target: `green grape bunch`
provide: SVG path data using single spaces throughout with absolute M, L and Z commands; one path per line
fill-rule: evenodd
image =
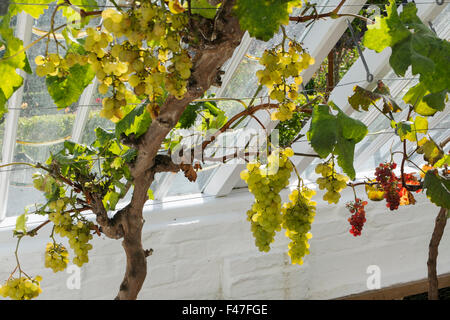
M 286 231 L 285 235 L 290 239 L 288 255 L 290 256 L 292 264 L 303 265 L 303 257 L 309 253 L 309 245 L 308 240 L 312 238 L 312 234 L 309 232 L 316 212 L 316 202 L 310 200 L 316 192 L 313 190 L 304 187 L 302 188 L 294 189 L 289 196 L 290 202 L 284 204 L 282 210 L 282 226 Z
M 0 287 L 0 296 L 5 298 L 9 297 L 14 300 L 29 300 L 37 297 L 42 291 L 40 284 L 42 280 L 42 276 L 36 276 L 35 278 L 31 278 L 23 276 L 17 278 L 11 278 L 6 281 L 4 285 Z
M 68 264 L 69 260 L 68 258 L 69 254 L 66 248 L 61 244 L 52 243 L 48 243 L 46 247 L 45 256 L 45 267 L 52 269 L 55 273 L 66 269 Z
M 98 90 L 101 95 L 109 95 L 102 100 L 102 108 L 100 115 L 115 122 L 123 118 L 124 114 L 123 108 L 129 103 L 148 98 L 150 102 L 147 107 L 155 111 L 155 105 L 159 103 L 164 96 L 166 91 L 178 99 L 182 99 L 187 91 L 188 80 L 191 76 L 192 60 L 182 41 L 183 36 L 187 31 L 188 18 L 182 11 L 172 10 L 148 1 L 140 4 L 131 10 L 125 11 L 118 11 L 112 8 L 107 9 L 102 12 L 103 28 L 86 28 L 82 53 L 68 52 L 65 57 L 52 53 L 36 57 L 36 72 L 38 76 L 53 76 L 64 77 L 70 72 L 70 68 L 77 64 L 82 66 L 89 64 L 99 82 Z
M 88 251 L 92 249 L 92 245 L 88 242 L 94 237 L 89 233 L 93 226 L 93 223 L 84 219 L 78 214 L 71 215 L 69 212 L 64 212 L 64 209 L 67 204 L 69 199 L 63 198 L 49 203 L 49 208 L 55 211 L 49 214 L 49 220 L 54 223 L 54 231 L 61 236 L 69 238 L 69 244 L 75 254 L 73 261 L 73 263 L 80 267 L 89 261 L 88 255 Z
M 276 232 L 281 230 L 282 217 L 281 214 L 281 202 L 280 191 L 288 185 L 293 166 L 289 158 L 294 153 L 290 147 L 285 149 L 273 151 L 269 157 L 267 165 L 263 167 L 260 162 L 252 162 L 247 165 L 247 169 L 241 172 L 241 177 L 248 185 L 249 191 L 255 196 L 255 201 L 250 210 L 247 211 L 247 220 L 251 222 L 251 230 L 255 239 L 255 243 L 260 251 L 267 252 L 270 250 L 270 245 L 274 240 Z
M 341 196 L 340 193 L 346 187 L 349 180 L 347 176 L 340 174 L 336 173 L 333 161 L 328 163 L 321 163 L 316 166 L 315 172 L 322 175 L 322 177 L 319 177 L 316 182 L 321 190 L 325 189 L 328 191 L 323 195 L 323 200 L 328 201 L 329 204 L 333 203 L 337 204 Z
M 315 63 L 314 59 L 305 51 L 299 43 L 290 40 L 287 52 L 283 46 L 265 50 L 260 60 L 260 64 L 264 65 L 264 69 L 256 71 L 259 83 L 267 87 L 269 91 L 270 98 L 279 102 L 279 108 L 271 114 L 272 120 L 276 120 L 285 121 L 291 119 L 296 109 L 295 101 L 298 97 L 299 86 L 303 81 L 300 75 L 302 71 Z
M 35 60 L 36 66 L 36 74 L 41 77 L 50 76 L 56 76 L 60 78 L 67 76 L 70 72 L 70 68 L 77 64 L 83 66 L 88 63 L 88 57 L 80 54 L 76 53 L 69 52 L 64 58 L 58 54 L 54 53 L 49 54 L 45 57 L 41 55 L 36 56 Z

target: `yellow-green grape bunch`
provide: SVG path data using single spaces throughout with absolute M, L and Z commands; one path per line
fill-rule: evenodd
M 49 219 L 53 222 L 55 227 L 54 231 L 61 236 L 69 238 L 69 243 L 75 254 L 73 261 L 73 263 L 80 267 L 89 261 L 88 255 L 88 251 L 92 249 L 92 245 L 88 243 L 93 237 L 90 233 L 92 222 L 82 220 L 76 216 L 71 216 L 70 213 L 64 211 L 67 199 L 59 199 L 49 204 L 50 209 L 55 211 L 49 214 Z
M 281 214 L 281 202 L 280 191 L 288 185 L 290 176 L 293 169 L 292 164 L 288 158 L 294 154 L 291 148 L 282 150 L 274 150 L 268 158 L 268 164 L 263 168 L 259 162 L 248 163 L 246 170 L 241 172 L 241 177 L 248 185 L 249 191 L 255 196 L 255 201 L 250 210 L 247 211 L 247 220 L 251 222 L 251 228 L 256 244 L 260 251 L 268 252 L 270 249 L 270 245 L 274 240 L 276 231 L 280 231 L 282 219 Z
M 272 120 L 277 120 L 284 121 L 292 118 L 292 116 L 296 109 L 294 101 L 298 96 L 298 87 L 303 81 L 300 73 L 311 65 L 315 63 L 314 59 L 306 52 L 303 49 L 299 43 L 290 41 L 288 51 L 281 47 L 266 50 L 261 57 L 260 62 L 265 68 L 256 72 L 260 84 L 266 86 L 269 91 L 270 98 L 279 102 L 279 108 L 271 114 Z
M 315 172 L 322 175 L 322 177 L 319 177 L 316 182 L 321 190 L 327 189 L 327 192 L 323 195 L 323 200 L 328 201 L 329 204 L 333 203 L 338 204 L 340 197 L 340 192 L 346 187 L 349 180 L 347 176 L 340 174 L 336 173 L 333 163 L 321 163 L 316 166 Z
M 310 232 L 312 221 L 313 223 L 316 210 L 316 203 L 310 200 L 315 193 L 316 192 L 303 186 L 301 190 L 297 189 L 293 190 L 289 197 L 290 202 L 283 205 L 282 212 L 282 226 L 286 231 L 286 235 L 290 240 L 288 253 L 291 259 L 292 264 L 303 264 L 303 257 L 309 253 L 309 245 L 308 240 L 313 236 Z
M 8 279 L 4 285 L 0 287 L 0 296 L 5 298 L 9 297 L 14 300 L 29 300 L 37 297 L 42 291 L 40 284 L 43 277 L 37 276 L 34 278 L 23 277 L 17 278 L 12 278 Z
M 70 68 L 77 64 L 82 65 L 86 65 L 88 62 L 88 57 L 75 53 L 70 52 L 64 58 L 59 55 L 55 53 L 48 54 L 47 56 L 38 55 L 35 59 L 36 66 L 36 74 L 41 77 L 51 76 L 55 76 L 62 77 L 67 76 Z
M 153 103 L 167 91 L 178 99 L 182 99 L 187 91 L 188 80 L 191 75 L 192 61 L 186 49 L 182 48 L 181 38 L 188 21 L 186 15 L 174 13 L 164 7 L 148 2 L 142 4 L 133 10 L 121 12 L 111 8 L 104 10 L 102 14 L 104 29 L 100 31 L 92 28 L 86 30 L 87 36 L 84 48 L 89 54 L 88 60 L 96 74 L 97 78 L 100 83 L 98 89 L 100 94 L 107 94 L 112 86 L 112 97 L 104 98 L 101 115 L 116 122 L 123 117 L 121 109 L 130 100 L 135 97 L 147 97 Z M 129 91 L 125 85 L 127 81 L 133 91 Z M 127 40 L 121 41 L 122 36 Z
M 48 243 L 46 247 L 45 256 L 45 267 L 50 268 L 55 272 L 66 270 L 69 260 L 68 258 L 69 254 L 66 248 L 62 244 Z

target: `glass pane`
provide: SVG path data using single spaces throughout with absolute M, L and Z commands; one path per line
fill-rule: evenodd
M 64 109 L 58 110 L 47 90 L 45 79 L 33 74 L 27 76 L 24 83 L 24 91 L 21 105 L 11 107 L 21 110 L 17 125 L 17 135 L 13 161 L 30 163 L 45 162 L 51 153 L 59 151 L 64 141 L 71 138 L 77 102 Z M 44 201 L 43 194 L 32 187 L 32 173 L 37 170 L 28 167 L 21 169 L 16 168 L 11 172 L 7 211 L 7 216 L 13 216 L 23 212 L 24 206 Z M 40 41 L 32 47 L 27 52 L 31 67 L 34 71 L 36 67 L 34 60 L 36 56 L 44 53 L 47 46 L 46 41 Z M 45 30 L 49 30 L 48 20 L 49 10 L 39 20 L 35 20 L 34 26 Z M 52 39 L 48 45 L 49 52 L 56 52 L 56 46 Z M 39 36 L 34 31 L 31 41 L 37 40 Z M 64 49 L 60 46 L 59 53 L 64 55 Z M 59 40 L 64 45 L 64 40 Z

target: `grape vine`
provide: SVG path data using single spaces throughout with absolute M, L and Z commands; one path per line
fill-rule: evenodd
M 397 76 L 404 76 L 409 66 L 419 82 L 404 95 L 407 117 L 382 81 L 373 91 L 357 86 L 348 101 L 353 109 L 345 110 L 329 100 L 330 94 L 300 97 L 304 71 L 316 64 L 306 45 L 288 37 L 285 26 L 291 22 L 302 23 L 349 16 L 371 22 L 365 17 L 340 12 L 345 0 L 332 10 L 318 14 L 314 4 L 298 1 L 267 1 L 258 5 L 248 0 L 199 1 L 167 0 L 128 1 L 126 6 L 114 4 L 114 8 L 97 8 L 84 2 L 79 7 L 66 0 L 55 4 L 50 20 L 50 30 L 26 47 L 14 34 L 10 20 L 22 10 L 37 19 L 44 13 L 44 6 L 11 4 L 6 15 L 0 17 L 0 77 L 5 80 L 0 85 L 0 117 L 7 111 L 7 102 L 23 83 L 23 71 L 44 78 L 49 93 L 58 109 L 67 108 L 78 101 L 85 88 L 95 79 L 102 107 L 99 115 L 112 121 L 113 130 L 95 129 L 95 141 L 88 146 L 68 141 L 43 164 L 26 164 L 42 171 L 33 176 L 33 186 L 45 195 L 45 203 L 36 207 L 35 212 L 47 220 L 32 230 L 27 229 L 27 212 L 18 217 L 13 235 L 18 239 L 15 254 L 17 265 L 0 290 L 0 295 L 14 299 L 33 299 L 41 293 L 41 276 L 30 277 L 23 270 L 18 257 L 19 243 L 26 237 L 33 237 L 47 224 L 53 228 L 44 252 L 45 266 L 55 272 L 64 271 L 71 262 L 80 267 L 87 263 L 95 234 L 122 240 L 127 258 L 127 268 L 117 299 L 136 299 L 147 274 L 147 258 L 153 250 L 143 248 L 142 239 L 144 202 L 153 196 L 150 187 L 157 173 L 182 171 L 188 180 L 194 181 L 207 159 L 221 162 L 242 157 L 241 150 L 215 158 L 205 156 L 207 149 L 228 129 L 237 127 L 245 117 L 252 117 L 264 129 L 269 128 L 259 117 L 259 111 L 270 111 L 270 119 L 289 129 L 281 147 L 267 144 L 268 157 L 264 159 L 259 152 L 240 174 L 255 198 L 247 215 L 257 248 L 265 253 L 270 250 L 276 234 L 283 229 L 289 241 L 288 254 L 292 263 L 301 265 L 309 251 L 310 230 L 316 214 L 315 187 L 306 185 L 294 164 L 294 157 L 305 156 L 321 159 L 314 171 L 321 176 L 314 183 L 325 192 L 322 199 L 330 204 L 338 204 L 343 190 L 350 185 L 355 192 L 355 199 L 345 205 L 352 215 L 348 219 L 352 236 L 363 236 L 368 202 L 356 196 L 355 187 L 363 186 L 370 201 L 385 201 L 390 211 L 416 203 L 413 192 L 424 192 L 431 202 L 445 210 L 450 209 L 449 154 L 444 149 L 448 141 L 434 141 L 429 132 L 429 118 L 444 110 L 449 86 L 447 74 L 450 49 L 448 41 L 439 38 L 418 18 L 415 3 L 404 4 L 401 14 L 392 0 L 374 25 L 370 24 L 363 40 L 364 46 L 379 52 L 388 46 L 392 48 L 390 64 Z M 218 97 L 206 93 L 211 87 L 221 85 L 221 69 L 240 43 L 246 31 L 258 40 L 269 41 L 280 30 L 281 41 L 268 47 L 257 59 L 262 68 L 254 75 L 259 86 L 249 100 Z M 390 158 L 377 167 L 372 177 L 358 179 L 354 168 L 355 146 L 367 136 L 369 129 L 365 123 L 349 116 L 353 112 L 378 112 L 387 120 L 403 150 L 390 150 Z M 184 162 L 174 163 L 171 154 L 185 152 L 180 146 L 183 139 L 176 130 L 193 129 L 217 130 L 209 140 L 202 142 L 199 153 L 193 149 L 181 155 Z M 28 60 L 29 48 L 41 41 L 46 41 L 46 49 L 34 58 L 36 69 L 32 71 Z M 219 104 L 229 99 L 244 107 L 228 119 L 229 111 Z M 298 183 L 284 204 L 281 195 L 294 173 Z M 302 136 L 315 153 L 306 154 L 295 145 Z M 133 194 L 129 204 L 115 209 L 131 189 Z M 259 96 L 263 87 L 267 88 L 269 101 L 265 104 Z M 67 23 L 57 26 L 55 19 L 60 10 Z M 414 163 L 415 154 L 423 155 L 424 166 Z M 419 170 L 405 173 L 408 164 Z M 54 237 L 67 238 L 68 246 L 62 243 Z M 252 152 L 245 146 L 243 153 L 247 157 Z M 101 18 L 101 23 L 95 26 L 93 18 Z M 190 155 L 194 160 L 190 163 L 184 160 Z M 33 4 L 43 4 L 36 0 L 27 0 Z M 69 12 L 76 13 L 76 22 Z M 207 7 L 200 10 L 195 4 Z M 84 212 L 91 212 L 93 220 Z

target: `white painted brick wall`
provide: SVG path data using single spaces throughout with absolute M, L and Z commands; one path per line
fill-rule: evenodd
M 426 278 L 428 246 L 438 209 L 422 195 L 417 195 L 418 203 L 393 212 L 386 209 L 383 201 L 379 203 L 370 202 L 367 208 L 367 221 L 361 237 L 354 237 L 349 233 L 348 214 L 344 203 L 352 198 L 352 191 L 347 189 L 339 206 L 330 206 L 319 201 L 316 218 L 312 228 L 311 252 L 302 266 L 291 265 L 286 254 L 288 241 L 282 232 L 278 235 L 270 253 L 260 253 L 256 248 L 245 213 L 252 200 L 251 195 L 241 190 L 222 198 L 197 198 L 193 200 L 172 201 L 161 204 L 148 205 L 145 209 L 146 222 L 143 237 L 145 247 L 155 249 L 149 260 L 149 274 L 140 295 L 140 299 L 330 299 L 366 290 L 367 270 L 368 265 L 378 265 L 381 269 L 381 286 L 385 286 Z M 42 285 L 44 291 L 40 297 L 46 299 L 110 299 L 114 297 L 120 284 L 125 268 L 125 258 L 120 241 L 98 238 L 94 240 L 89 262 L 81 271 L 81 289 L 72 291 L 66 287 L 67 273 L 54 274 L 43 266 L 43 253 L 50 228 L 46 227 L 38 237 L 23 239 L 20 254 L 23 268 L 30 274 L 41 274 L 44 278 Z M 10 234 L 14 219 L 7 219 L 0 224 L 0 280 L 6 279 L 15 265 L 13 253 L 15 243 Z M 450 272 L 450 238 L 448 229 L 439 247 L 438 273 Z

